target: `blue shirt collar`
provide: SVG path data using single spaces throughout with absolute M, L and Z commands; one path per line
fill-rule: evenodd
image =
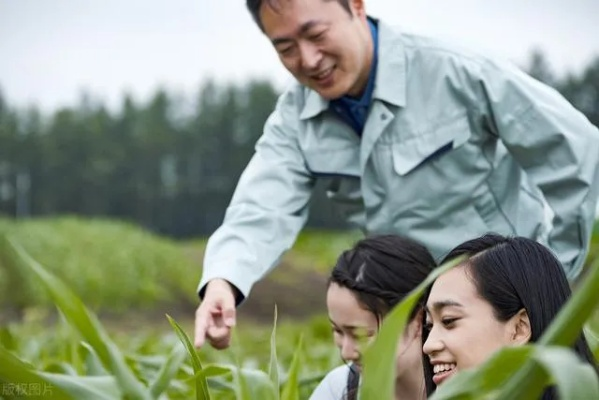
M 329 108 L 340 118 L 352 127 L 353 130 L 360 136 L 366 123 L 369 107 L 373 96 L 375 84 L 378 59 L 378 28 L 376 24 L 372 19 L 368 18 L 369 25 L 373 40 L 374 47 L 373 58 L 366 87 L 361 96 L 357 98 L 346 95 L 334 100 L 329 103 Z
M 400 32 L 380 20 L 373 18 L 377 28 L 377 62 L 374 90 L 371 101 L 376 98 L 381 101 L 397 107 L 405 107 L 407 102 L 406 85 L 407 70 L 404 37 Z M 330 102 L 322 97 L 315 91 L 296 82 L 295 84 L 300 86 L 304 101 L 301 107 L 299 118 L 305 120 L 312 118 L 329 109 Z
M 376 73 L 378 60 L 378 31 L 376 23 L 370 18 L 368 18 L 368 21 L 374 45 L 374 53 L 372 63 L 369 74 L 367 85 L 361 97 L 357 98 L 346 95 L 338 99 L 332 101 L 334 102 L 339 101 L 347 101 L 351 104 L 369 105 L 371 99 L 374 91 L 374 86 L 376 77 Z

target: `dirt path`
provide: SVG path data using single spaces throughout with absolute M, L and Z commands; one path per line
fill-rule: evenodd
M 254 286 L 249 297 L 239 308 L 240 316 L 262 323 L 272 323 L 274 305 L 277 304 L 279 317 L 301 319 L 324 313 L 325 311 L 326 276 L 316 272 L 295 268 L 289 261 L 284 258 L 281 264 L 265 279 Z M 195 247 L 187 249 L 188 255 L 200 265 L 203 258 L 203 252 Z

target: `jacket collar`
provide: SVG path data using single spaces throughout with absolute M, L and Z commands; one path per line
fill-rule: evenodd
M 373 94 L 373 100 L 378 99 L 396 106 L 402 107 L 406 105 L 406 70 L 405 47 L 400 33 L 395 31 L 389 26 L 381 21 L 378 21 L 378 29 L 379 47 L 376 78 L 375 79 L 375 86 Z M 300 119 L 304 120 L 314 117 L 324 111 L 329 107 L 329 101 L 321 97 L 317 92 L 306 87 L 303 87 L 305 102 L 302 110 L 300 114 Z

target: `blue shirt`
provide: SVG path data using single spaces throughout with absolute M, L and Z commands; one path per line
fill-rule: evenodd
M 346 95 L 338 99 L 331 101 L 330 106 L 333 111 L 344 121 L 349 124 L 358 135 L 361 136 L 366 120 L 374 89 L 378 56 L 378 30 L 374 21 L 369 18 L 368 20 L 374 44 L 374 53 L 373 60 L 366 88 L 361 97 L 357 98 Z

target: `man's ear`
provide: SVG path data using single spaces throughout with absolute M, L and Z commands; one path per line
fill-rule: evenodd
M 512 344 L 517 345 L 523 345 L 529 343 L 532 336 L 532 333 L 530 321 L 527 311 L 523 308 L 516 313 L 510 320 L 511 329 L 510 333 L 511 335 L 510 339 Z
M 350 6 L 352 13 L 356 16 L 365 18 L 366 16 L 366 12 L 365 7 L 364 0 L 349 0 Z

